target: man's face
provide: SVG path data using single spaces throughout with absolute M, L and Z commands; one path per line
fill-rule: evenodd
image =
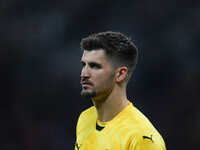
M 81 80 L 82 89 L 81 94 L 84 97 L 91 98 L 94 100 L 102 99 L 108 96 L 112 90 L 114 85 L 114 72 L 111 65 L 108 61 L 106 56 L 105 55 L 103 50 L 99 50 L 87 51 L 85 50 L 83 53 L 81 60 L 82 65 Z

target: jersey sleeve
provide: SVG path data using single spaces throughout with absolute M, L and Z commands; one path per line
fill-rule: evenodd
M 166 148 L 164 144 L 163 145 L 162 141 L 152 139 L 149 137 L 143 138 L 143 136 L 137 138 L 136 137 L 131 139 L 130 144 L 128 150 L 166 150 Z

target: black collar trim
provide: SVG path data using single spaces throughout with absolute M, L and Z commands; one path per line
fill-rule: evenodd
M 100 131 L 105 128 L 101 126 L 96 123 L 96 130 Z

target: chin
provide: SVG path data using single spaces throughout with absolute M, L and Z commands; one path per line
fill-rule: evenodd
M 84 90 L 82 90 L 81 93 L 81 97 L 86 98 L 91 98 L 89 99 L 96 97 L 96 92 Z

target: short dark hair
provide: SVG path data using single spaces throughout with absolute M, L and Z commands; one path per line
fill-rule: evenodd
M 116 32 L 108 31 L 106 32 L 102 32 L 94 34 L 92 34 L 87 37 L 82 39 L 80 44 L 82 50 L 92 51 L 93 50 L 100 50 L 100 49 L 104 50 L 106 55 L 110 61 L 113 66 L 116 67 L 126 66 L 128 69 L 128 79 L 129 79 L 132 73 L 135 68 L 137 63 L 138 51 L 137 47 L 135 45 L 128 37 L 123 34 L 119 32 Z

